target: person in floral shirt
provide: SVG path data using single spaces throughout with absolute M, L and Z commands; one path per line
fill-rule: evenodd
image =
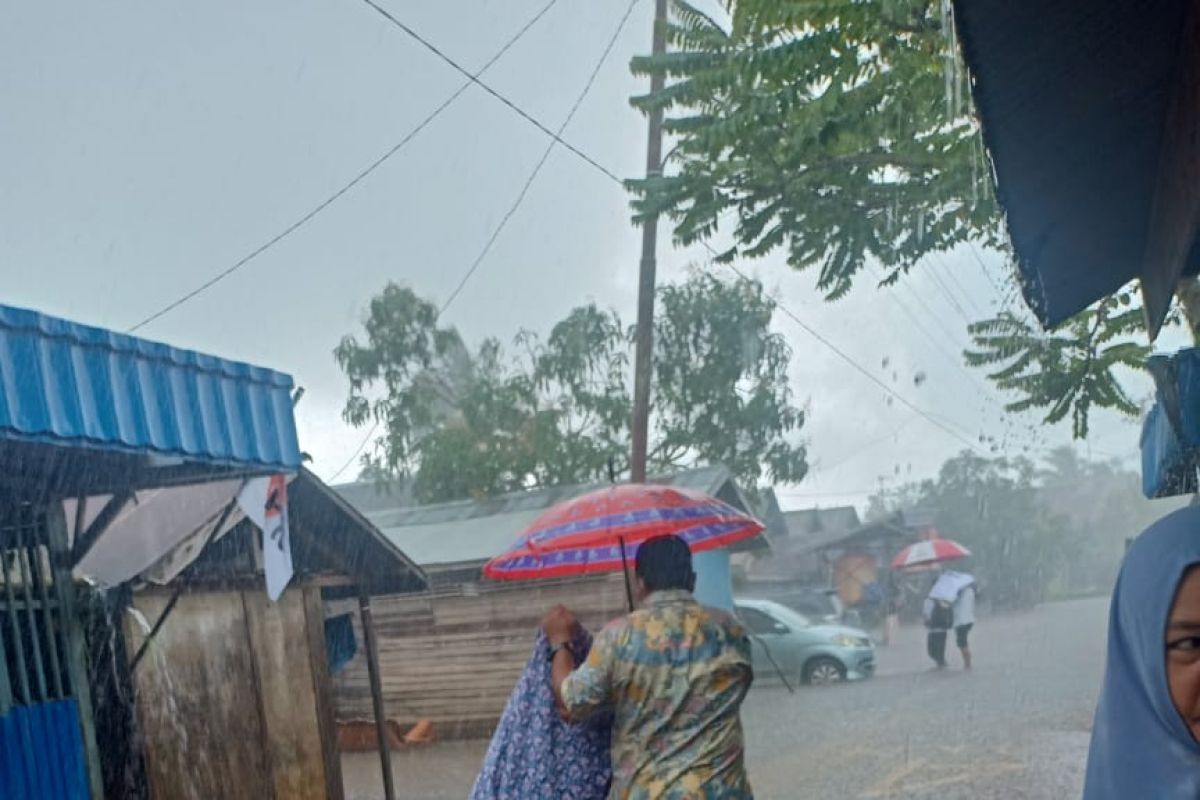
M 579 626 L 573 614 L 561 605 L 549 611 L 542 624 L 553 651 L 551 680 L 563 717 L 579 721 L 599 711 L 613 712 L 611 800 L 746 800 L 753 797 L 745 766 L 740 708 L 753 680 L 750 644 L 746 631 L 729 613 L 700 605 L 692 595 L 695 579 L 690 550 L 681 538 L 666 535 L 641 544 L 636 557 L 636 581 L 642 608 L 606 626 L 595 638 L 588 656 L 578 668 L 568 646 Z

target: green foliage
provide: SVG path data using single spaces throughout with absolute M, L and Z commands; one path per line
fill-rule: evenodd
M 710 275 L 697 274 L 685 283 L 665 286 L 660 290 L 655 335 L 655 394 L 652 401 L 657 440 L 650 457 L 660 470 L 692 463 L 723 463 L 750 488 L 766 475 L 776 482 L 797 482 L 807 473 L 806 453 L 787 439 L 804 425 L 804 412 L 793 405 L 788 372 L 792 352 L 784 337 L 768 329 L 776 306 L 759 282 L 748 280 L 722 281 Z
M 976 125 L 959 102 L 965 94 L 938 0 L 739 0 L 731 2 L 732 28 L 729 32 L 686 2 L 675 1 L 667 55 L 633 59 L 635 74 L 664 73 L 669 83 L 661 93 L 632 98 L 639 109 L 665 108 L 665 130 L 675 141 L 663 175 L 629 182 L 637 215 L 666 214 L 673 220 L 676 240 L 685 244 L 712 237 L 726 213 L 734 216 L 734 244 L 718 260 L 761 256 L 783 247 L 793 268 L 820 265 L 818 286 L 833 298 L 845 293 L 870 256 L 880 261 L 893 281 L 927 252 L 948 249 L 968 239 L 995 241 L 999 228 Z
M 529 487 L 603 480 L 627 472 L 631 413 L 629 353 L 632 333 L 615 313 L 589 305 L 573 309 L 544 339 L 526 330 L 513 339 L 517 357 L 508 359 L 499 343 L 489 339 L 471 354 L 453 329 L 437 327 L 435 308 L 409 291 L 390 284 L 372 303 L 365 324 L 365 342 L 348 335 L 334 353 L 350 384 L 343 417 L 357 427 L 377 419 L 384 433 L 364 459 L 365 474 L 380 479 L 411 478 L 416 496 L 426 502 L 490 495 Z M 761 480 L 798 481 L 807 470 L 804 447 L 792 441 L 804 423 L 803 411 L 793 406 L 787 371 L 791 352 L 784 339 L 769 330 L 775 304 L 756 281 L 726 282 L 699 273 L 683 283 L 661 287 L 656 336 L 650 466 L 659 471 L 703 463 L 722 462 L 749 487 Z
M 971 324 L 969 331 L 975 348 L 964 353 L 968 365 L 994 369 L 988 376 L 1000 389 L 1017 394 L 1019 398 L 1005 406 L 1010 411 L 1045 409 L 1045 422 L 1056 423 L 1070 415 L 1075 438 L 1086 438 L 1090 411 L 1094 408 L 1113 409 L 1132 416 L 1140 411 L 1120 383 L 1119 367 L 1142 370 L 1151 348 L 1131 340 L 1142 331 L 1143 315 L 1126 291 L 1103 300 L 1048 334 L 1008 311 L 995 318 Z
M 1137 535 L 1151 522 L 1187 499 L 1148 502 L 1141 494 L 1139 476 L 1116 463 L 1084 460 L 1070 446 L 1052 450 L 1041 467 L 1023 459 L 985 459 L 967 451 L 944 462 L 937 478 L 871 498 L 871 507 L 877 515 L 919 507 L 933 511 L 941 535 L 959 541 L 973 551 L 967 568 L 978 576 L 994 604 L 1004 607 L 1022 607 L 1056 596 L 1110 590 L 1127 540 Z

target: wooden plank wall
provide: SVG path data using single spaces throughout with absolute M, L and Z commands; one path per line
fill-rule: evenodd
M 476 594 L 459 591 L 430 594 L 378 596 L 371 601 L 379 643 L 381 676 L 388 717 L 405 729 L 423 718 L 432 721 L 439 740 L 490 735 L 520 672 L 529 657 L 536 629 L 545 611 L 559 602 L 573 609 L 593 632 L 625 611 L 624 587 L 620 575 L 602 575 L 563 581 L 480 587 Z M 371 719 L 372 709 L 357 609 L 350 603 L 331 606 L 331 613 L 353 612 L 360 650 L 352 661 L 333 678 L 338 720 Z
M 320 718 L 321 688 L 313 672 L 314 646 L 324 659 L 323 624 L 311 625 L 307 614 L 324 611 L 305 594 L 318 591 L 292 587 L 273 605 L 261 589 L 196 592 L 182 596 L 134 675 L 151 795 L 162 800 L 222 799 L 235 800 L 318 800 L 341 797 L 330 790 L 334 782 L 327 777 L 324 733 L 332 735 Z M 134 605 L 151 623 L 160 615 L 169 595 L 149 591 L 135 596 Z M 144 634 L 131 618 L 125 622 L 130 654 L 137 652 Z M 311 641 L 319 629 L 320 641 Z

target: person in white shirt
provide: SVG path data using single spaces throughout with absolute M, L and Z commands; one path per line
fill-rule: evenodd
M 926 600 L 926 620 L 936 616 L 936 607 L 952 606 L 952 626 L 955 632 L 957 645 L 962 655 L 964 669 L 972 669 L 972 656 L 969 644 L 969 635 L 975 622 L 975 610 L 976 590 L 974 577 L 967 573 L 946 569 L 937 579 Z M 944 660 L 934 657 L 940 668 L 945 666 Z M 935 633 L 934 628 L 941 625 L 930 625 L 932 637 Z M 944 652 L 944 643 L 940 649 Z
M 975 623 L 975 612 L 976 588 L 973 577 L 964 573 L 956 573 L 971 580 L 959 590 L 954 606 L 954 626 L 956 637 L 956 642 L 962 657 L 964 669 L 968 670 L 972 669 L 972 655 L 969 644 L 969 635 Z

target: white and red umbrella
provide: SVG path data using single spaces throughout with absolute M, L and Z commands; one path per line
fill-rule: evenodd
M 893 569 L 902 569 L 922 566 L 964 558 L 970 556 L 970 551 L 960 544 L 950 539 L 936 538 L 917 542 L 905 547 L 896 555 L 891 564 Z

